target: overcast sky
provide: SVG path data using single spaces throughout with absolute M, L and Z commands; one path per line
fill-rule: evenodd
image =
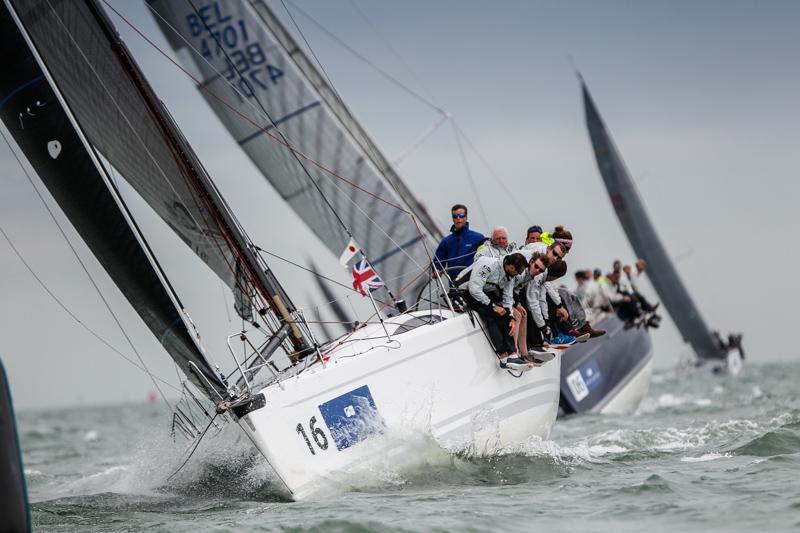
M 800 142 L 800 2 L 487 2 L 440 1 L 354 2 L 300 2 L 301 7 L 377 64 L 451 113 L 492 168 L 470 153 L 470 170 L 478 183 L 488 220 L 482 218 L 449 126 L 442 127 L 398 169 L 444 227 L 449 226 L 449 206 L 459 201 L 470 205 L 472 226 L 487 233 L 492 225 L 507 225 L 518 242 L 532 222 L 550 228 L 563 222 L 577 239 L 569 269 L 610 265 L 613 259 L 634 260 L 599 177 L 585 128 L 579 89 L 569 57 L 581 69 L 599 108 L 640 189 L 655 224 L 708 324 L 723 331 L 742 331 L 751 361 L 791 360 L 799 356 L 785 340 L 796 324 L 800 263 L 797 250 Z M 146 377 L 76 324 L 31 277 L 4 239 L 0 238 L 0 354 L 9 372 L 16 403 L 21 407 L 144 399 L 152 387 Z M 303 263 L 312 255 L 328 274 L 347 282 L 346 273 L 261 178 L 185 77 L 115 17 L 110 17 L 252 236 L 265 248 Z M 46 284 L 73 313 L 127 356 L 136 358 L 6 147 L 0 145 L 4 190 L 0 198 L 0 224 Z M 345 101 L 392 160 L 438 120 L 436 113 L 387 81 L 339 47 L 295 11 L 296 19 Z M 227 364 L 224 337 L 238 329 L 228 318 L 221 285 L 129 190 L 126 194 L 215 358 Z M 80 242 L 78 248 L 140 353 L 156 373 L 176 381 L 172 363 Z M 671 321 L 654 334 L 656 365 L 671 366 L 688 353 Z M 300 306 L 320 301 L 307 276 L 275 261 L 272 265 Z M 116 0 L 112 3 L 162 48 L 169 49 L 141 2 Z M 491 175 L 496 172 L 526 210 L 521 215 Z M 285 19 L 281 2 L 269 4 Z

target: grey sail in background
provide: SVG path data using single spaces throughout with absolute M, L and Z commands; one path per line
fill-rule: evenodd
M 329 201 L 390 288 L 396 291 L 414 278 L 431 262 L 426 247 L 442 236 L 428 212 L 408 189 L 333 90 L 265 4 L 258 1 L 198 2 L 192 3 L 148 0 L 156 20 L 184 66 L 199 80 L 201 92 L 225 126 L 267 179 L 331 252 L 338 256 L 350 240 L 322 197 Z M 320 165 L 296 157 L 288 148 L 270 137 L 281 138 L 277 130 L 296 149 Z M 419 228 L 403 210 L 414 213 L 420 224 Z M 320 167 L 327 169 L 351 182 L 338 179 Z M 311 178 L 322 191 L 320 195 Z
M 82 140 L 7 8 L 4 4 L 0 10 L 0 40 L 7 59 L 0 78 L 0 117 L 37 174 L 70 222 L 140 317 L 182 370 L 210 397 L 216 397 L 217 392 L 224 393 L 225 389 L 204 357 L 182 317 L 179 301 L 164 277 L 159 275 L 158 266 L 137 238 L 136 229 L 124 216 L 110 181 L 105 181 L 88 145 Z M 204 380 L 189 370 L 189 362 L 205 376 Z
M 587 126 L 599 169 L 617 216 L 637 256 L 647 261 L 649 278 L 685 341 L 689 343 L 700 358 L 722 358 L 726 354 L 715 341 L 681 279 L 659 238 L 627 169 L 591 98 L 585 83 L 581 79 Z

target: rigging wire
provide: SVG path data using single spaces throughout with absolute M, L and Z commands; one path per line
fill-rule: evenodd
M 324 174 L 344 182 L 356 189 L 404 213 L 410 217 L 425 245 L 425 250 L 430 259 L 430 253 L 425 242 L 423 233 L 414 214 L 402 207 L 361 186 L 330 169 L 295 147 L 281 134 L 281 138 L 276 137 L 268 129 L 246 115 L 225 99 L 213 91 L 207 90 L 202 81 L 198 79 L 166 53 L 106 0 L 101 0 L 104 4 L 155 50 L 193 81 L 205 92 L 229 110 L 254 126 L 262 133 L 276 143 L 288 149 L 297 157 L 301 158 L 321 170 Z M 181 40 L 219 76 L 224 79 L 233 91 L 247 101 L 242 92 L 228 80 L 194 47 L 167 21 L 153 7 L 148 4 L 148 8 Z M 345 194 L 345 198 L 363 213 L 360 207 L 349 195 Z M 408 252 L 393 241 L 396 247 L 409 257 Z M 263 112 L 262 117 L 272 122 L 271 118 Z M 382 227 L 378 226 L 383 234 L 389 236 Z M 240 76 L 244 83 L 249 83 L 246 79 Z M 317 187 L 316 181 L 311 178 L 312 183 Z
M 281 138 L 277 138 L 265 127 L 253 120 L 216 93 L 203 88 L 204 91 L 218 101 L 232 112 L 253 125 L 269 138 L 291 151 L 296 158 L 301 158 L 324 172 L 323 173 L 346 183 L 352 187 L 404 213 L 410 217 L 423 243 L 427 256 L 432 260 L 425 237 L 414 214 L 406 209 L 370 191 L 330 169 L 293 146 L 277 127 L 273 127 L 281 134 Z M 168 55 L 106 0 L 102 0 L 104 4 L 122 20 L 145 41 L 177 68 L 195 82 L 200 87 L 203 83 Z M 220 72 L 170 24 L 148 3 L 150 10 L 171 29 L 197 56 L 202 58 L 217 75 L 222 76 Z M 405 255 L 416 262 L 405 249 L 395 242 L 381 226 L 377 225 L 349 195 L 345 194 L 345 198 L 366 216 Z M 263 117 L 270 121 L 274 125 L 273 121 L 256 97 L 255 99 L 263 111 Z M 230 81 L 226 80 L 231 89 L 241 96 L 241 93 Z M 237 71 L 245 84 L 250 82 Z M 309 176 L 315 187 L 319 190 L 317 182 Z M 349 229 L 342 223 L 344 229 L 349 234 Z M 331 208 L 336 217 L 341 220 L 338 214 Z M 302 168 L 308 172 L 302 163 L 298 161 Z M 342 190 L 336 184 L 332 182 L 337 189 Z M 195 10 L 191 0 L 187 0 Z M 322 196 L 328 204 L 327 197 Z
M 169 481 L 171 479 L 181 471 L 191 458 L 197 449 L 202 440 L 208 431 L 214 423 L 219 413 L 215 413 L 208 424 L 202 432 L 186 458 L 176 471 L 167 477 L 166 481 Z
M 381 76 L 389 80 L 398 87 L 434 111 L 448 117 L 453 123 L 470 149 L 489 171 L 490 175 L 508 196 L 517 211 L 523 216 L 526 222 L 532 219 L 526 209 L 519 204 L 515 195 L 510 190 L 503 180 L 477 148 L 455 118 L 431 98 L 426 98 L 415 91 L 397 77 L 385 70 L 352 47 L 343 39 L 328 29 L 306 11 L 290 0 L 286 0 L 301 14 L 332 40 L 348 52 L 371 68 Z M 386 46 L 411 73 L 416 80 L 420 79 L 385 38 L 376 29 L 376 32 Z M 374 28 L 374 24 L 370 21 L 362 10 L 356 8 L 359 14 Z M 396 165 L 408 154 L 404 153 L 402 158 L 397 158 Z M 430 93 L 424 84 L 418 81 L 425 90 Z M 355 7 L 354 0 L 350 1 Z M 459 142 L 458 136 L 455 142 Z
M 402 56 L 391 44 L 387 38 L 381 33 L 373 22 L 359 6 L 355 0 L 348 0 L 354 11 L 364 20 L 378 39 L 382 41 L 384 45 L 401 65 L 408 71 L 414 80 L 427 94 L 429 101 L 433 103 L 434 101 L 433 93 L 410 65 Z M 439 105 L 434 103 L 436 107 L 442 109 Z M 445 116 L 448 113 L 444 112 Z
M 146 373 L 168 407 L 172 410 L 172 406 L 157 381 L 159 381 L 175 389 L 172 384 L 154 375 L 149 369 L 123 326 L 86 266 L 50 207 L 39 190 L 3 131 L 0 129 L 0 134 L 44 207 L 57 227 L 61 235 L 97 293 L 138 359 L 141 367 L 117 349 L 90 328 L 71 311 L 65 305 L 46 285 L 41 278 L 24 258 L 7 234 L 1 227 L 0 230 L 14 252 L 40 285 L 67 314 L 87 331 L 109 348 L 127 361 Z
M 478 190 L 467 158 L 461 140 L 457 127 L 454 121 L 451 121 L 451 124 L 458 149 L 470 186 L 475 197 L 478 208 L 484 221 L 484 226 L 489 228 L 489 220 L 481 200 L 481 196 Z
M 230 57 L 227 51 L 220 42 L 219 35 L 212 32 L 205 19 L 197 9 L 192 0 L 187 0 L 188 4 L 190 5 L 208 33 L 215 42 L 218 50 L 221 50 L 231 68 L 235 70 L 238 75 L 240 80 L 247 86 L 254 99 L 263 113 L 269 121 L 273 129 L 277 132 L 281 139 L 286 145 L 290 144 L 283 132 L 277 125 L 258 97 L 256 92 L 249 80 L 243 76 L 238 66 Z M 305 175 L 311 182 L 324 203 L 336 219 L 351 241 L 355 239 L 350 229 L 344 221 L 329 199 L 323 192 L 318 182 L 313 177 L 307 167 L 302 161 L 295 150 L 290 150 L 295 160 L 301 167 Z M 390 241 L 402 251 L 403 250 L 371 217 L 367 216 L 365 211 L 346 194 L 344 196 L 349 199 L 360 211 L 388 237 Z M 392 300 L 395 299 L 394 295 L 387 285 L 383 285 Z M 363 259 L 367 259 L 367 256 L 363 249 L 358 249 Z M 338 97 L 338 93 L 328 77 L 331 87 Z M 334 182 L 331 183 L 339 190 L 338 185 Z M 318 61 L 312 49 L 312 54 L 314 54 L 314 59 Z M 424 244 L 424 237 L 421 233 L 421 237 Z M 327 79 L 327 75 L 323 68 L 323 72 Z M 411 216 L 410 212 L 403 210 L 407 213 Z M 310 47 L 306 40 L 306 44 Z M 410 258 L 409 254 L 405 254 Z M 303 38 L 305 42 L 305 36 Z
M 288 0 L 291 5 L 295 9 L 311 22 L 311 23 L 337 43 L 348 51 L 355 57 L 375 70 L 383 77 L 414 98 L 440 114 L 447 114 L 447 111 L 441 108 L 433 102 L 412 89 L 394 76 L 376 65 L 374 63 L 320 23 L 307 12 L 290 0 Z
M 527 225 L 532 219 L 527 211 L 517 200 L 517 195 L 512 192 L 488 162 L 478 150 L 475 145 L 460 126 L 453 120 L 454 124 L 460 134 L 465 141 L 467 145 L 488 170 L 490 174 L 508 196 L 514 206 L 524 218 Z
M 288 145 L 290 143 L 282 131 L 277 125 L 270 114 L 256 95 L 256 92 L 249 80 L 244 76 L 237 65 L 230 57 L 226 49 L 222 45 L 217 34 L 214 33 L 208 25 L 205 18 L 200 13 L 192 0 L 186 0 L 197 16 L 202 22 L 205 29 L 217 46 L 217 50 L 221 50 L 230 66 L 234 69 L 240 79 L 247 87 L 251 94 L 253 94 L 253 98 L 273 129 L 277 132 L 283 142 Z M 324 202 L 346 233 L 352 240 L 353 236 L 350 230 L 311 174 L 296 152 L 292 150 L 291 152 L 306 176 L 311 182 Z
M 323 74 L 335 96 L 340 102 L 344 102 L 338 90 L 319 59 L 316 53 L 292 14 L 286 5 L 285 0 L 280 0 L 283 6 L 294 26 L 296 30 L 300 35 L 316 62 L 319 69 Z M 394 169 L 391 168 L 391 163 L 379 156 L 377 148 L 373 143 L 367 143 L 362 148 L 367 152 L 373 162 L 383 159 L 389 168 L 382 169 L 376 166 L 382 175 L 386 171 L 394 173 Z M 433 259 L 422 231 L 419 227 L 418 221 L 412 212 L 408 210 L 404 210 L 412 219 L 421 237 L 423 237 L 422 242 L 425 251 L 430 262 Z M 385 177 L 386 180 L 399 196 L 401 200 L 408 202 L 397 190 L 393 181 Z M 436 228 L 428 228 L 429 230 L 438 231 Z M 393 300 L 394 298 L 390 290 L 388 291 Z M 376 225 L 374 221 L 370 218 L 371 222 Z M 446 116 L 447 112 L 441 111 Z M 397 243 L 393 243 L 397 246 Z
M 232 112 L 259 129 L 264 135 L 270 138 L 279 145 L 283 146 L 325 173 L 339 180 L 387 205 L 407 214 L 415 219 L 414 215 L 404 208 L 357 184 L 325 166 L 289 143 L 276 137 L 266 128 L 250 118 L 228 101 L 216 93 L 203 88 L 204 92 L 215 99 Z M 104 4 L 144 40 L 168 61 L 181 71 L 198 85 L 202 86 L 203 82 L 196 77 L 165 52 L 137 27 L 105 0 L 101 0 Z M 198 56 L 202 56 L 199 51 L 186 41 L 175 28 L 167 23 L 171 30 Z M 217 75 L 223 76 L 207 59 L 202 58 Z M 229 81 L 228 84 L 237 94 L 242 95 Z M 157 11 L 153 11 L 160 19 L 164 20 Z M 352 203 L 352 199 L 348 195 L 347 199 Z

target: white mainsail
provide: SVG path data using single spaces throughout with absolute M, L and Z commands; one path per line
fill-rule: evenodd
M 199 82 L 199 88 L 222 122 L 268 180 L 332 253 L 338 256 L 350 239 L 344 224 L 391 289 L 396 291 L 413 280 L 430 262 L 430 242 L 441 237 L 441 233 L 425 209 L 405 185 L 338 96 L 263 2 L 215 2 L 195 4 L 148 0 L 158 23 L 183 64 Z M 301 154 L 295 154 L 283 144 L 284 140 Z

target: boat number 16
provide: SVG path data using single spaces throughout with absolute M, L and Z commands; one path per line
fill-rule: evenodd
M 327 450 L 328 446 L 328 439 L 322 428 L 316 427 L 317 421 L 316 416 L 311 416 L 309 423 L 309 432 L 317 446 L 322 450 Z M 302 436 L 311 454 L 315 456 L 316 452 L 315 449 L 302 423 L 298 423 L 296 427 L 297 433 Z

